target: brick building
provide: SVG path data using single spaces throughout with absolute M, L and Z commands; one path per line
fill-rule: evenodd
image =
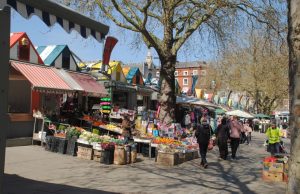
M 206 75 L 206 62 L 202 61 L 195 61 L 193 62 L 178 62 L 176 63 L 175 78 L 177 80 L 180 87 L 183 93 L 186 93 L 191 89 L 192 85 L 192 76 L 194 75 L 198 75 L 198 83 L 201 79 L 201 82 Z

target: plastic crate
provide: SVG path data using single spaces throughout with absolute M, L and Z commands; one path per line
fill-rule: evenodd
M 78 147 L 77 146 L 77 137 L 71 137 L 73 138 L 68 138 L 67 148 L 66 153 L 67 155 L 76 156 L 77 154 Z

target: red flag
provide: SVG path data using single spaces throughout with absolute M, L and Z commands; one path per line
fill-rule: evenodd
M 105 71 L 105 65 L 108 65 L 109 63 L 110 58 L 111 54 L 112 51 L 115 45 L 117 44 L 118 40 L 115 38 L 110 36 L 109 35 L 106 39 L 105 45 L 103 53 L 103 61 L 101 69 L 101 71 Z

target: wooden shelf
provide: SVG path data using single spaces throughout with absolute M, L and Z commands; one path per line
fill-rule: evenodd
M 18 122 L 29 121 L 33 121 L 33 117 L 31 113 L 10 113 L 8 114 L 11 122 Z

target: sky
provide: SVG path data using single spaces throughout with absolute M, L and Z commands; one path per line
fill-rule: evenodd
M 43 23 L 38 17 L 33 15 L 28 21 L 13 10 L 11 16 L 11 32 L 26 32 L 34 45 L 39 46 L 52 45 L 67 44 L 72 51 L 83 61 L 96 61 L 101 60 L 102 56 L 103 47 L 103 43 L 100 43 L 91 37 L 87 39 L 82 38 L 76 31 L 72 31 L 70 35 L 62 29 L 58 24 L 56 24 L 50 28 Z M 147 54 L 148 50 L 144 44 L 139 48 L 133 48 L 131 45 L 132 41 L 131 37 L 134 35 L 131 33 L 120 33 L 121 29 L 113 25 L 110 25 L 110 31 L 108 35 L 116 37 L 119 40 L 113 51 L 111 56 L 111 60 L 119 60 L 125 63 L 137 63 L 144 62 Z M 179 53 L 177 60 L 182 62 L 185 61 L 189 61 L 206 60 L 210 58 L 210 54 L 209 53 L 200 57 L 192 52 L 187 52 L 182 48 L 183 52 Z M 154 64 L 157 65 L 159 64 L 159 60 L 157 59 L 157 55 L 154 49 L 150 49 L 154 58 Z

